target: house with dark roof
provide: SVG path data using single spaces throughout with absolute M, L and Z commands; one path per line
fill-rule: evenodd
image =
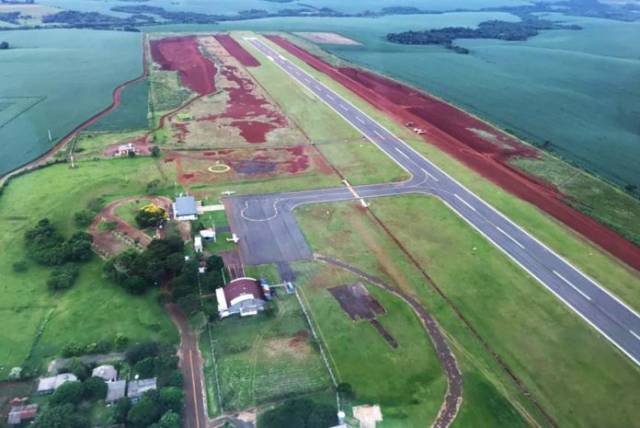
M 107 382 L 107 388 L 108 386 L 107 394 L 105 400 L 106 403 L 112 403 L 116 401 L 125 396 L 126 388 L 126 384 L 127 384 L 126 380 L 119 380 L 111 382 Z
M 175 219 L 181 221 L 196 220 L 197 218 L 198 212 L 196 199 L 192 196 L 187 195 L 187 196 L 178 196 L 172 206 L 173 210 L 173 214 Z
M 157 385 L 156 378 L 151 378 L 147 379 L 139 379 L 133 380 L 128 383 L 127 391 L 127 395 L 131 400 L 133 402 L 137 402 L 142 396 L 145 392 L 157 389 Z
M 216 295 L 218 303 L 218 310 L 220 318 L 224 318 L 239 313 L 241 317 L 254 315 L 263 310 L 269 295 L 270 297 L 270 291 L 267 284 L 252 278 L 242 277 L 233 280 L 223 287 L 216 290 Z

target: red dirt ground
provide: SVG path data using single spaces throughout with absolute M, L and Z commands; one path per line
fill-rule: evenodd
M 636 269 L 640 270 L 640 248 L 592 218 L 570 207 L 563 201 L 566 197 L 550 184 L 517 170 L 505 161 L 512 156 L 537 156 L 539 152 L 534 148 L 523 145 L 516 140 L 467 113 L 431 96 L 389 79 L 361 70 L 350 68 L 336 68 L 319 58 L 279 36 L 272 35 L 268 38 L 314 68 L 326 74 L 401 123 L 412 122 L 425 131 L 424 137 L 425 141 L 438 147 L 511 193 L 533 204 L 581 234 Z M 492 134 L 494 142 L 481 138 L 473 129 Z
M 274 129 L 288 126 L 287 119 L 274 108 L 268 100 L 254 92 L 255 84 L 251 79 L 240 76 L 237 72 L 237 68 L 233 66 L 224 66 L 221 72 L 229 81 L 233 83 L 233 87 L 226 89 L 229 95 L 229 101 L 224 113 L 217 115 L 212 115 L 200 118 L 198 120 L 214 121 L 220 118 L 234 119 L 232 125 L 240 129 L 242 137 L 249 143 L 263 143 L 267 141 L 266 135 Z M 261 121 L 253 120 L 260 117 Z
M 311 146 L 301 145 L 287 148 L 230 149 L 202 152 L 188 152 L 170 151 L 166 153 L 165 162 L 175 162 L 179 182 L 183 185 L 198 183 L 211 183 L 229 179 L 228 173 L 240 177 L 272 177 L 284 174 L 296 174 L 305 172 L 312 168 L 323 174 L 331 174 L 333 171 L 316 149 Z M 207 171 L 207 166 L 213 166 L 217 160 L 231 167 L 231 172 L 218 174 Z
M 237 59 L 243 66 L 248 67 L 255 67 L 260 65 L 260 62 L 249 52 L 243 47 L 234 39 L 230 35 L 224 34 L 214 36 L 217 41 L 226 49 L 228 53 Z
M 213 93 L 216 89 L 214 80 L 216 72 L 216 68 L 214 64 L 202 55 L 199 49 L 198 39 L 194 36 L 178 37 L 160 39 L 151 41 L 151 53 L 154 61 L 161 65 L 163 70 L 167 70 L 178 71 L 183 85 L 202 95 Z

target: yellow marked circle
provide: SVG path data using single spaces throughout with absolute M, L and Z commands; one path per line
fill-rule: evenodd
M 229 172 L 231 168 L 227 165 L 219 162 L 215 162 L 217 163 L 213 165 L 208 167 L 207 170 L 212 173 L 224 173 Z

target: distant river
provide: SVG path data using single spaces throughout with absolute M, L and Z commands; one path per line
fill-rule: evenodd
M 83 121 L 110 104 L 113 90 L 117 85 L 142 73 L 142 37 L 140 33 L 115 32 L 84 30 L 29 30 L 0 33 L 0 40 L 7 40 L 13 48 L 5 51 L 0 51 L 0 175 L 33 159 L 50 149 L 47 131 L 51 131 L 54 142 L 66 134 Z

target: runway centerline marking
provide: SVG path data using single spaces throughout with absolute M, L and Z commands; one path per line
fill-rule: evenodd
M 439 181 L 436 177 L 429 173 L 426 169 L 422 168 L 423 173 L 430 178 L 437 182 Z
M 510 235 L 504 231 L 504 230 L 497 226 L 495 226 L 497 230 L 507 237 L 523 249 L 525 248 L 523 244 L 522 244 Z
M 474 207 L 466 201 L 456 193 L 454 193 L 454 197 L 455 197 L 469 208 L 475 212 L 476 211 L 477 211 L 475 207 Z
M 395 150 L 409 160 L 411 160 L 409 156 L 401 150 L 400 149 L 396 147 Z
M 629 330 L 629 333 L 635 337 L 636 339 L 640 341 L 640 335 L 639 335 L 632 330 Z
M 559 273 L 553 269 L 553 273 L 559 278 L 571 287 L 585 298 L 590 301 L 591 301 L 591 299 L 586 293 L 581 290 L 576 286 Z

